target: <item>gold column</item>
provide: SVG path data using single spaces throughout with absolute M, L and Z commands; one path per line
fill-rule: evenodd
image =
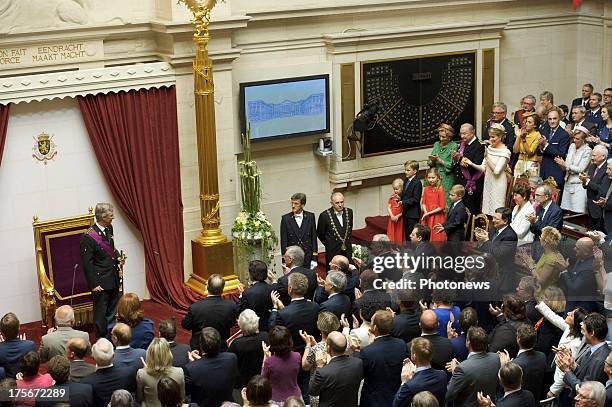
M 224 292 L 234 291 L 240 281 L 234 273 L 232 243 L 222 233 L 220 226 L 219 197 L 214 96 L 214 90 L 212 62 L 208 54 L 207 46 L 210 39 L 208 28 L 210 21 L 210 14 L 218 0 L 178 0 L 187 6 L 193 15 L 193 22 L 195 28 L 194 39 L 196 46 L 196 54 L 193 62 L 196 126 L 199 174 L 201 221 L 203 229 L 200 236 L 191 242 L 192 250 L 193 271 L 187 283 L 189 287 L 202 294 L 207 295 L 206 282 L 209 276 L 215 273 L 223 275 L 226 282 Z

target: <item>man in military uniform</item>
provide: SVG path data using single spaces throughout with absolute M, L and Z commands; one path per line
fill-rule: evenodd
M 294 246 L 298 246 L 302 248 L 304 252 L 304 258 L 303 267 L 312 269 L 316 267 L 318 246 L 315 219 L 314 213 L 303 210 L 306 203 L 306 195 L 302 193 L 296 193 L 291 196 L 291 205 L 292 211 L 282 216 L 280 228 L 281 250 L 281 255 L 284 255 L 287 247 Z
M 342 255 L 348 258 L 349 262 L 352 260 L 352 240 L 353 216 L 352 209 L 344 207 L 344 197 L 342 193 L 338 192 L 334 192 L 331 196 L 332 207 L 320 213 L 317 224 L 317 235 L 319 239 L 325 246 L 326 264 L 326 268 L 329 268 L 329 264 L 334 256 L 338 255 Z
M 95 210 L 95 223 L 85 234 L 81 239 L 80 248 L 84 272 L 89 287 L 92 292 L 93 304 L 93 320 L 97 339 L 107 335 L 107 326 L 115 320 L 116 309 L 119 297 L 119 267 L 124 263 L 114 245 L 112 222 L 114 215 L 114 210 L 112 205 L 108 203 L 97 203 Z

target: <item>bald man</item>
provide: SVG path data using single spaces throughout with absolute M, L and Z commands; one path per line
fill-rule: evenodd
M 317 224 L 317 235 L 319 239 L 325 247 L 326 265 L 330 263 L 335 255 L 340 255 L 346 256 L 350 263 L 352 259 L 352 243 L 353 213 L 352 209 L 345 207 L 344 197 L 342 193 L 338 192 L 333 192 L 330 198 L 331 207 L 320 213 Z
M 42 337 L 39 352 L 42 363 L 46 362 L 56 355 L 64 355 L 68 340 L 72 338 L 80 338 L 86 341 L 89 348 L 89 336 L 87 332 L 72 329 L 75 322 L 74 309 L 67 304 L 58 308 L 55 313 L 55 328 L 51 330 L 47 334 Z
M 420 321 L 421 333 L 421 337 L 429 340 L 432 345 L 433 349 L 431 364 L 432 369 L 444 370 L 446 363 L 450 362 L 453 356 L 453 350 L 451 342 L 448 338 L 439 336 L 437 333 L 439 322 L 437 316 L 433 310 L 425 310 L 421 315 Z M 411 342 L 408 345 L 408 350 L 411 350 Z
M 589 312 L 595 310 L 596 302 L 599 299 L 595 272 L 593 272 L 594 262 L 593 251 L 594 247 L 594 243 L 592 239 L 588 237 L 583 237 L 578 240 L 575 247 L 576 259 L 575 263 L 570 267 L 566 273 L 559 274 L 559 287 L 564 291 L 566 298 L 566 313 L 578 307 L 582 307 Z
M 85 377 L 95 372 L 96 368 L 95 366 L 88 363 L 84 360 L 87 355 L 89 348 L 89 342 L 81 338 L 72 338 L 67 341 L 66 348 L 66 355 L 70 361 L 70 381 L 79 382 Z
M 309 388 L 309 392 L 311 396 L 319 396 L 319 407 L 343 406 L 357 407 L 359 386 L 363 376 L 363 364 L 361 359 L 355 357 L 351 357 L 345 354 L 347 343 L 346 337 L 340 332 L 334 331 L 327 336 L 327 351 L 330 357 L 329 363 L 323 360 L 317 361 L 317 369 L 311 378 Z

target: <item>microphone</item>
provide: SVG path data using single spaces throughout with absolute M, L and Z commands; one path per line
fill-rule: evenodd
M 71 293 L 70 303 L 71 307 L 73 303 L 74 293 L 75 281 L 76 275 L 76 271 L 80 265 L 77 263 L 76 262 L 73 268 L 72 288 Z

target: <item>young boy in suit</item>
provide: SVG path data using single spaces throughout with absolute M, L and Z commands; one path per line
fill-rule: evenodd
M 435 225 L 434 228 L 439 232 L 444 231 L 447 236 L 447 241 L 454 241 L 456 242 L 465 240 L 465 223 L 467 222 L 468 216 L 467 210 L 461 199 L 465 196 L 465 186 L 457 184 L 452 187 L 449 196 L 452 203 L 447 214 L 446 221 L 442 224 Z
M 419 164 L 416 160 L 406 161 L 404 165 L 406 179 L 405 177 L 403 189 L 401 196 L 401 202 L 403 206 L 403 212 L 405 235 L 406 237 L 410 235 L 413 229 L 415 224 L 419 223 L 421 215 L 421 200 L 423 188 L 421 180 L 417 175 L 419 168 Z

